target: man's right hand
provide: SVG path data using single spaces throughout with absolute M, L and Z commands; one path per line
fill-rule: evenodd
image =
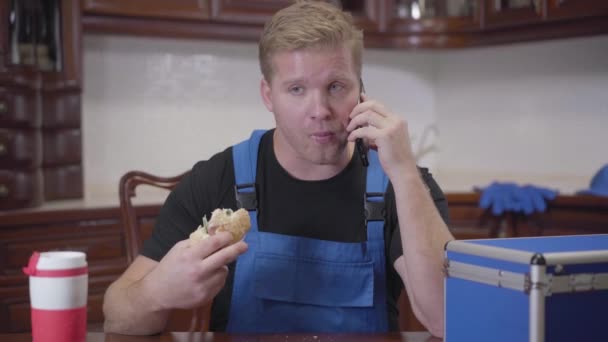
M 228 270 L 226 266 L 247 250 L 247 246 L 243 241 L 230 245 L 232 238 L 230 233 L 222 232 L 201 241 L 193 242 L 185 240 L 178 243 L 158 262 L 141 255 L 136 258 L 127 269 L 108 289 L 105 294 L 103 308 L 105 318 L 104 331 L 125 334 L 152 334 L 160 332 L 166 324 L 170 309 L 179 308 L 192 308 L 206 304 L 214 298 L 224 285 Z
M 247 243 L 240 241 L 231 245 L 232 235 L 227 232 L 221 232 L 199 241 L 182 240 L 171 249 L 154 269 L 147 275 L 142 284 L 151 295 L 149 298 L 154 301 L 155 310 L 165 310 L 175 308 L 187 309 L 196 307 L 210 302 L 224 286 L 228 271 L 227 265 L 234 261 L 241 254 L 247 250 Z

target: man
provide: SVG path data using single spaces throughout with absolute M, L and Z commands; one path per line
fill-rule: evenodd
M 127 270 L 107 291 L 104 304 L 107 331 L 135 334 L 157 333 L 163 328 L 171 308 L 192 308 L 213 301 L 211 330 L 232 332 L 341 331 L 356 332 L 397 330 L 397 298 L 404 284 L 417 318 L 436 336 L 443 336 L 443 245 L 453 238 L 446 226 L 447 205 L 440 189 L 426 170 L 417 168 L 409 141 L 407 123 L 378 102 L 368 98 L 361 90 L 362 33 L 353 26 L 351 17 L 331 5 L 320 2 L 298 2 L 276 14 L 266 26 L 259 45 L 259 57 L 263 76 L 260 89 L 264 104 L 275 116 L 276 130 L 254 133 L 251 139 L 197 164 L 170 195 L 162 209 L 152 237 L 145 243 L 142 252 Z M 255 201 L 249 203 L 253 227 L 243 242 L 230 245 L 231 234 L 221 232 L 191 247 L 185 239 L 199 225 L 201 217 L 218 208 L 237 208 L 236 184 L 255 183 Z M 361 165 L 361 153 L 355 147 L 358 138 L 371 148 L 369 168 Z M 384 203 L 370 203 L 365 216 L 364 198 L 377 196 L 374 192 L 386 193 Z

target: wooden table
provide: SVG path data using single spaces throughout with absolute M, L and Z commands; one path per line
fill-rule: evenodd
M 247 335 L 234 335 L 222 333 L 193 333 L 181 332 L 152 336 L 133 336 L 114 334 L 107 334 L 99 332 L 91 332 L 87 334 L 87 341 L 94 342 L 151 342 L 155 341 L 162 342 L 258 342 L 266 341 L 271 342 L 389 342 L 439 342 L 441 339 L 436 338 L 425 332 L 410 332 L 377 334 L 282 334 L 260 335 L 251 334 Z M 24 334 L 0 334 L 0 341 L 7 342 L 30 342 L 32 338 L 30 334 L 22 333 Z

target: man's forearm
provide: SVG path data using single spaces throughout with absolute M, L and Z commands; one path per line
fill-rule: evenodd
M 444 248 L 446 242 L 454 239 L 438 212 L 426 186 L 416 170 L 415 172 L 405 173 L 392 182 L 394 187 L 401 235 L 401 240 L 404 253 L 405 277 L 406 286 L 421 316 L 421 320 L 434 335 L 443 335 L 443 270 Z
M 124 334 L 137 335 L 148 335 L 158 333 L 164 329 L 168 315 L 168 310 L 161 310 L 153 305 L 154 301 L 148 299 L 148 292 L 145 287 L 145 280 L 143 279 L 133 282 L 128 282 L 120 279 L 109 287 L 105 295 L 103 309 L 105 318 L 104 331 Z

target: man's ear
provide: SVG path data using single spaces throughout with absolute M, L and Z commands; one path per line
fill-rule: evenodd
M 262 78 L 261 82 L 260 83 L 260 93 L 263 101 L 268 111 L 273 112 L 273 106 L 271 98 L 272 97 L 270 84 L 267 82 L 265 78 Z

